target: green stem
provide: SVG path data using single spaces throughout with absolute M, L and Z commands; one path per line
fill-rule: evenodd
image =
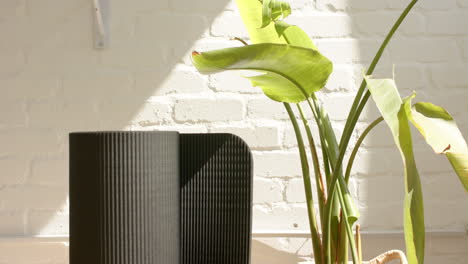
M 311 154 L 312 160 L 314 167 L 315 179 L 318 193 L 319 203 L 319 209 L 321 224 L 324 221 L 323 216 L 323 207 L 326 202 L 326 195 L 324 191 L 325 189 L 324 182 L 322 174 L 320 170 L 320 164 L 318 158 L 317 152 L 314 139 L 312 135 L 310 127 L 300 104 L 296 104 L 301 117 L 307 136 Z
M 383 121 L 383 117 L 379 117 L 379 118 L 373 121 L 363 132 L 356 143 L 348 161 L 347 168 L 345 174 L 345 179 L 346 183 L 348 183 L 351 171 L 354 161 L 354 160 L 361 145 L 363 141 L 371 130 L 381 122 Z
M 325 145 L 321 146 L 328 151 L 332 151 L 328 153 L 332 163 L 331 166 L 333 168 L 336 160 L 336 156 L 338 151 L 338 146 L 335 134 L 332 126 L 327 114 L 325 112 L 319 105 L 318 100 L 315 96 L 315 94 L 312 94 L 312 101 L 307 97 L 307 102 L 316 119 L 317 124 L 318 124 L 321 137 L 323 137 Z
M 345 228 L 349 243 L 350 243 L 351 253 L 353 261 L 354 264 L 360 264 L 358 259 L 359 259 L 355 241 L 351 225 L 349 224 L 347 220 L 349 216 L 347 215 L 347 211 L 343 209 L 342 211 L 345 221 L 343 222 L 345 226 Z M 340 202 L 340 203 L 343 208 L 344 202 L 343 197 L 342 195 L 338 195 Z M 337 188 L 340 188 L 339 184 Z
M 351 251 L 354 263 L 357 263 L 357 252 L 353 238 L 352 233 L 352 228 L 348 222 L 349 216 L 347 211 L 351 206 L 348 196 L 346 204 L 343 191 L 347 191 L 347 187 L 343 177 L 341 165 L 337 165 L 337 161 L 336 158 L 338 150 L 338 146 L 336 140 L 333 129 L 327 115 L 319 105 L 315 96 L 312 96 L 312 103 L 309 98 L 307 101 L 312 111 L 316 117 L 319 128 L 320 135 L 323 139 L 326 145 L 322 145 L 322 149 L 325 149 L 328 154 L 333 175 L 341 175 L 340 180 L 338 183 L 332 179 L 329 183 L 328 188 L 330 189 L 331 185 L 333 185 L 332 191 L 334 191 L 336 185 L 338 189 L 337 194 L 333 193 L 327 192 L 328 198 L 325 209 L 324 217 L 325 221 L 323 234 L 324 238 L 324 246 L 326 250 L 327 264 L 330 264 L 332 260 L 331 255 L 331 227 L 332 211 L 338 210 L 337 203 L 342 208 L 345 221 L 344 222 L 345 227 L 350 243 Z M 349 236 L 351 233 L 351 239 Z
M 325 170 L 327 182 L 327 189 L 331 181 L 331 170 L 333 170 L 333 162 L 330 156 L 329 151 L 329 144 L 326 139 L 324 128 L 324 124 L 321 117 L 321 113 L 318 108 L 315 96 L 314 95 L 312 103 L 308 97 L 307 102 L 313 114 L 319 129 L 319 133 L 324 161 Z M 327 193 L 328 198 L 327 200 L 327 204 L 325 204 L 324 217 L 324 221 L 322 224 L 322 231 L 324 248 L 326 260 L 326 263 L 329 264 L 334 260 L 334 253 L 336 254 L 338 252 L 333 251 L 331 246 L 332 242 L 331 226 L 332 210 L 326 210 L 327 206 L 333 204 L 338 204 L 337 197 L 332 196 Z
M 345 226 L 346 234 L 348 238 L 350 245 L 353 261 L 354 264 L 359 264 L 358 257 L 358 253 L 354 239 L 351 225 L 348 222 L 349 216 L 344 208 L 344 204 L 345 204 L 343 196 L 339 185 L 337 185 L 337 195 L 332 196 L 335 200 L 337 197 L 342 208 L 341 212 L 343 213 L 343 216 L 346 221 L 343 222 Z M 331 223 L 329 219 L 331 218 L 331 203 L 327 203 L 325 212 L 328 213 L 328 217 L 326 225 L 324 225 L 328 228 L 324 231 L 324 235 L 328 233 L 327 240 L 325 246 L 328 251 L 326 252 L 331 252 L 331 244 L 329 232 L 330 232 Z M 326 263 L 331 264 L 331 259 L 329 257 Z M 329 199 L 330 202 L 334 199 Z
M 334 193 L 336 187 L 336 183 L 339 177 L 340 171 L 340 167 L 342 166 L 344 155 L 353 131 L 360 115 L 370 95 L 368 90 L 361 101 L 361 97 L 366 87 L 365 79 L 363 80 L 351 108 L 339 146 L 339 153 L 338 158 L 335 164 L 335 169 L 332 174 L 331 181 L 328 188 L 328 196 L 331 197 Z M 372 74 L 386 47 L 396 31 L 414 5 L 416 4 L 417 0 L 412 0 L 395 23 L 381 45 L 370 66 L 367 72 L 367 75 Z M 331 206 L 327 204 L 326 211 L 326 215 L 330 215 L 332 213 L 327 210 L 331 210 Z M 341 204 L 341 196 L 339 195 Z
M 324 168 L 327 182 L 327 186 L 329 185 L 331 176 L 330 168 L 332 163 L 329 157 L 328 151 L 328 144 L 325 138 L 324 125 L 315 101 L 316 99 L 314 93 L 313 96 L 314 103 L 313 105 L 309 98 L 307 98 L 307 102 L 312 112 L 318 126 L 319 130 L 319 134 L 324 162 Z M 331 219 L 331 211 L 324 210 L 324 219 L 322 223 L 322 237 L 324 253 L 325 263 L 330 264 L 333 259 L 333 254 L 331 246 L 331 242 L 332 234 L 330 233 L 331 227 L 331 222 L 328 220 Z M 336 204 L 337 202 L 335 197 L 331 196 L 327 192 L 327 197 L 328 197 L 326 206 L 332 203 Z
M 332 254 L 331 241 L 331 233 L 330 235 L 331 227 L 331 221 L 328 219 L 331 219 L 331 210 L 326 209 L 325 212 L 325 221 L 324 225 L 325 229 L 323 229 L 323 237 L 326 261 L 327 264 L 331 264 L 331 262 L 333 258 Z M 336 196 L 329 196 L 329 198 L 327 202 L 326 207 L 327 209 L 327 205 L 332 204 L 336 198 Z
M 315 102 L 314 100 L 314 105 L 313 107 L 311 102 L 309 98 L 308 97 L 307 101 L 310 108 L 313 113 L 317 125 L 319 129 L 319 135 L 323 158 L 326 183 L 325 186 L 328 186 L 330 179 L 331 175 L 330 168 L 330 163 L 329 156 L 327 152 L 327 148 L 328 144 L 326 141 L 323 128 L 324 125 L 322 121 L 318 112 L 319 111 L 316 107 Z
M 331 179 L 331 176 L 329 160 L 328 155 L 323 147 L 322 148 L 322 153 L 324 166 L 325 178 L 326 182 L 325 187 L 329 186 L 328 185 L 328 183 Z M 326 144 L 321 140 L 323 139 L 320 139 L 321 143 L 321 146 L 323 146 Z M 326 190 L 325 188 L 325 190 L 324 193 Z M 329 198 L 328 195 L 327 197 Z
M 299 127 L 298 123 L 289 103 L 283 103 L 287 111 L 295 132 L 296 138 L 298 145 L 301 162 L 302 171 L 304 184 L 309 222 L 312 240 L 314 255 L 317 263 L 323 263 L 321 249 L 322 248 L 318 232 L 315 211 L 312 193 L 309 167 L 306 154 L 305 147 Z
M 337 263 L 349 264 L 348 263 L 348 245 L 347 236 L 344 230 L 345 228 L 345 221 L 342 210 L 341 209 L 340 220 L 339 228 L 340 232 L 339 239 L 340 243 L 338 243 L 340 247 L 339 248 L 337 255 L 338 256 L 337 261 L 338 259 Z
M 363 80 L 357 93 L 352 106 L 348 115 L 344 130 L 342 137 L 340 141 L 340 149 L 343 144 L 345 150 L 349 142 L 349 137 L 347 136 L 353 133 L 349 132 L 354 130 L 356 123 L 369 97 L 369 91 L 367 91 L 366 95 L 362 98 L 366 85 L 365 80 Z M 382 56 L 384 51 L 394 34 L 418 0 L 412 0 L 405 9 L 390 30 L 373 59 L 365 75 L 371 75 L 375 69 L 378 63 Z M 358 108 L 359 103 L 364 106 Z

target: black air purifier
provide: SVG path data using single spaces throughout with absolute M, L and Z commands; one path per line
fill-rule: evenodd
M 85 132 L 70 134 L 70 264 L 250 264 L 251 217 L 252 197 L 252 158 L 249 148 L 239 137 L 229 134 L 180 134 L 176 132 Z

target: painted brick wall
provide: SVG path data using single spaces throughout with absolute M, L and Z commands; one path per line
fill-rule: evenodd
M 300 257 L 310 255 L 310 241 L 306 238 L 307 220 L 295 138 L 282 106 L 269 100 L 235 73 L 206 76 L 199 75 L 191 65 L 189 55 L 193 49 L 203 50 L 240 45 L 229 37 L 248 38 L 234 4 L 228 0 L 167 0 L 111 1 L 111 46 L 103 50 L 93 49 L 93 14 L 90 0 L 7 0 L 0 3 L 0 230 L 0 263 L 66 263 L 68 223 L 67 178 L 67 133 L 71 131 L 123 129 L 132 130 L 177 130 L 183 132 L 229 132 L 242 136 L 252 148 L 255 160 L 254 224 L 254 264 L 269 263 L 297 263 Z M 392 77 L 392 66 L 402 94 L 407 95 L 416 89 L 419 100 L 428 100 L 446 107 L 456 118 L 463 133 L 468 134 L 468 0 L 420 0 L 385 53 L 378 70 L 378 76 Z M 409 0 L 293 0 L 294 11 L 289 21 L 302 27 L 315 41 L 320 50 L 335 63 L 335 71 L 320 97 L 339 131 L 343 127 L 347 112 L 364 70 L 387 31 Z M 365 142 L 356 162 L 350 189 L 358 200 L 362 216 L 361 221 L 368 244 L 367 255 L 371 256 L 390 247 L 401 247 L 403 181 L 400 159 L 386 127 L 381 126 Z M 468 224 L 468 199 L 444 158 L 433 154 L 420 138 L 416 136 L 415 147 L 425 195 L 429 263 L 464 263 L 467 257 L 468 239 L 465 234 Z M 363 115 L 353 139 L 379 114 L 371 102 Z

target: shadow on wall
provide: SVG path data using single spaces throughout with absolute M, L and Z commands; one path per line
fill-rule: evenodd
M 131 129 L 131 121 L 150 96 L 158 93 L 159 88 L 177 64 L 182 63 L 189 50 L 198 39 L 205 35 L 216 16 L 225 9 L 229 1 L 183 0 L 147 0 L 135 2 L 123 0 L 110 1 L 111 13 L 110 48 L 99 50 L 93 48 L 93 19 L 92 1 L 68 0 L 25 1 L 5 1 L 0 4 L 0 31 L 3 37 L 0 41 L 0 85 L 2 93 L 0 99 L 0 236 L 21 235 L 66 235 L 68 231 L 68 204 L 67 200 L 68 168 L 68 135 L 69 131 Z M 170 107 L 163 105 L 154 111 L 170 116 Z

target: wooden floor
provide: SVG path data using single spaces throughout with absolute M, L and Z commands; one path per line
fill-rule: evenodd
M 0 238 L 0 264 L 68 264 L 68 237 L 37 237 L 33 238 L 21 237 Z M 252 246 L 252 264 L 295 264 L 307 261 L 306 256 L 310 255 L 311 251 L 311 247 L 310 240 L 303 234 L 272 234 L 263 233 L 254 235 Z M 468 234 L 461 232 L 434 232 L 427 234 L 426 247 L 426 264 L 466 264 L 468 257 Z M 400 232 L 387 234 L 363 234 L 364 258 L 369 259 L 389 249 L 404 249 L 404 241 Z

